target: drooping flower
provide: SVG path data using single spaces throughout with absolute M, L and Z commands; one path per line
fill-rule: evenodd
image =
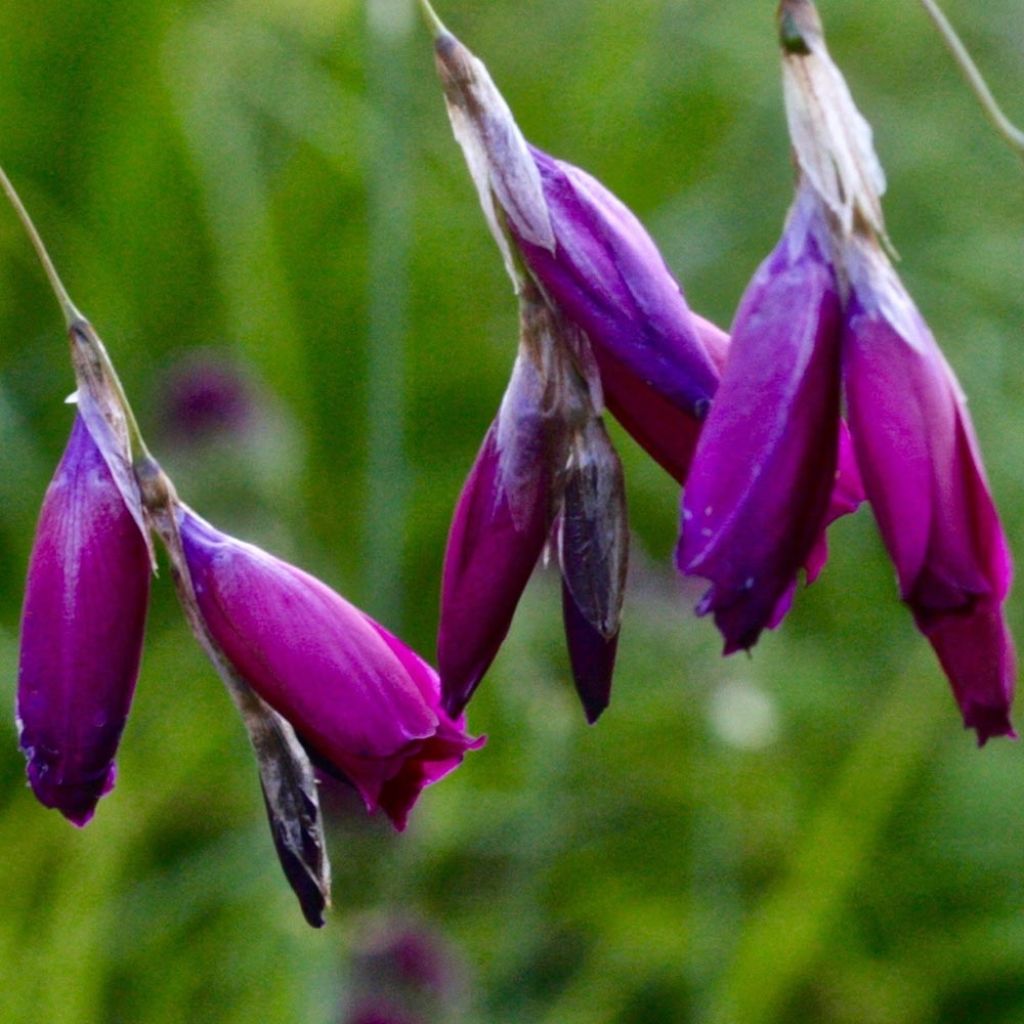
M 545 545 L 552 520 L 560 427 L 544 399 L 545 384 L 534 353 L 523 345 L 498 417 L 489 429 L 457 503 L 447 543 L 442 582 L 441 618 L 438 636 L 438 663 L 449 713 L 457 713 L 465 706 L 506 638 L 517 604 Z
M 257 548 L 223 534 L 190 511 L 179 512 L 180 537 L 198 607 L 209 634 L 234 670 L 261 698 L 289 722 L 317 765 L 350 781 L 358 789 L 369 811 L 382 809 L 400 830 L 422 789 L 457 767 L 466 751 L 482 744 L 465 733 L 462 721 L 451 718 L 440 706 L 438 677 L 431 667 L 398 639 L 319 580 Z
M 850 277 L 850 295 L 843 319 L 843 372 L 850 417 L 866 489 L 884 541 L 897 570 L 901 595 L 913 612 L 916 624 L 932 645 L 952 685 L 966 725 L 976 730 L 980 744 L 992 736 L 1013 735 L 1009 715 L 1016 673 L 1015 652 L 1002 609 L 1013 573 L 1008 547 L 986 479 L 972 424 L 958 383 L 929 330 L 885 255 L 872 244 L 855 239 L 847 246 L 846 263 Z
M 782 0 L 780 14 L 788 118 L 798 172 L 798 197 L 781 242 L 753 279 L 738 312 L 725 376 L 699 444 L 685 497 L 681 568 L 712 581 L 703 608 L 714 611 L 729 650 L 749 646 L 789 602 L 801 562 L 812 575 L 822 563 L 814 538 L 837 504 L 844 488 L 832 484 L 844 457 L 838 411 L 841 385 L 845 385 L 853 443 L 863 483 L 899 575 L 902 595 L 940 658 L 968 726 L 976 729 L 979 741 L 1013 732 L 1008 718 L 1015 673 L 1014 651 L 1002 611 L 1010 580 L 1010 558 L 957 381 L 887 258 L 880 200 L 885 178 L 871 144 L 871 134 L 825 46 L 820 22 L 811 0 Z
M 83 826 L 92 818 L 98 800 L 114 786 L 116 752 L 138 678 L 149 589 L 150 558 L 147 544 L 95 439 L 81 416 L 76 416 L 68 444 L 44 500 L 29 566 L 22 621 L 17 703 L 20 743 L 28 759 L 27 774 L 34 793 L 43 804 L 57 809 L 76 825 Z
M 773 621 L 781 601 L 786 607 L 797 571 L 806 563 L 823 530 L 836 481 L 839 439 L 839 344 L 840 304 L 838 286 L 829 260 L 827 235 L 814 194 L 809 188 L 800 192 L 779 245 L 761 266 L 748 287 L 735 318 L 728 361 L 712 412 L 706 421 L 683 496 L 683 524 L 678 559 L 681 570 L 708 578 L 712 584 L 698 610 L 712 613 L 725 639 L 725 653 L 752 646 L 763 628 Z
M 634 215 L 593 177 L 528 145 L 483 64 L 437 22 L 437 63 L 453 128 L 478 191 L 481 206 L 518 293 L 530 288 L 537 291 L 555 323 L 573 327 L 577 336 L 569 345 L 585 375 L 593 370 L 596 415 L 605 404 L 635 438 L 680 484 L 685 482 L 702 424 L 718 386 L 730 339 L 718 328 L 692 313 L 652 239 Z M 543 546 L 541 522 L 549 507 L 513 523 L 502 513 L 501 488 L 493 489 L 485 465 L 496 458 L 490 434 L 460 500 L 449 543 L 441 615 L 441 668 L 445 692 L 458 693 L 459 708 L 486 670 L 506 633 L 534 556 Z M 595 621 L 594 607 L 580 618 L 580 587 L 567 587 L 576 604 L 564 611 L 574 677 L 591 720 L 606 703 L 617 634 Z M 848 436 L 842 431 L 841 472 L 829 511 L 819 525 L 855 508 L 861 498 Z M 623 510 L 619 518 L 590 518 L 607 551 L 616 552 L 620 523 L 624 531 L 624 502 L 620 494 L 613 506 Z M 812 552 L 808 544 L 808 577 L 813 578 L 826 557 L 824 540 L 819 536 Z M 452 602 L 450 580 L 471 578 L 477 583 L 465 589 L 479 600 Z M 621 601 L 621 587 L 608 568 L 600 575 L 605 594 Z M 455 658 L 473 666 L 455 683 L 445 668 Z M 622 487 L 610 462 L 602 474 L 609 493 Z M 788 590 L 773 603 L 779 619 L 788 606 Z M 454 637 L 490 638 L 463 648 Z M 485 511 L 472 517 L 473 531 L 466 527 L 469 510 Z M 601 447 L 597 429 L 591 435 L 596 453 Z M 491 539 L 466 545 L 465 537 Z M 550 468 L 538 468 L 541 477 L 550 478 Z
M 590 722 L 607 706 L 621 608 L 628 545 L 620 464 L 600 421 L 599 385 L 578 331 L 544 300 L 531 281 L 523 281 L 520 298 L 521 328 L 519 354 L 498 415 L 490 428 L 457 503 L 445 555 L 437 652 L 445 707 L 453 715 L 462 711 L 494 658 L 510 626 L 519 599 L 552 532 L 566 590 L 566 629 L 574 678 Z M 595 661 L 583 643 L 595 633 L 605 657 Z

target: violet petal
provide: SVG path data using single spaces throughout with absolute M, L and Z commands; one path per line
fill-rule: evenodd
M 704 345 L 682 293 L 651 238 L 635 216 L 616 197 L 585 172 L 530 147 L 540 173 L 557 245 L 553 252 L 518 233 L 514 222 L 509 225 L 529 268 L 546 293 L 584 330 L 597 354 L 606 351 L 632 373 L 699 420 L 705 414 L 719 377 L 713 361 Z
M 618 644 L 618 630 L 607 637 L 595 628 L 579 608 L 563 578 L 562 590 L 563 621 L 574 683 L 589 724 L 594 724 L 609 704 L 614 667 Z
M 806 194 L 795 205 L 780 243 L 754 276 L 737 313 L 726 371 L 700 440 L 684 494 L 682 536 L 677 557 L 681 570 L 708 578 L 712 584 L 697 610 L 712 613 L 725 639 L 725 653 L 752 646 L 763 628 L 777 620 L 798 572 L 823 527 L 834 485 L 838 453 L 839 395 L 839 299 L 834 276 L 817 236 L 816 207 Z
M 438 656 L 444 707 L 452 717 L 462 712 L 496 655 L 508 631 L 519 600 L 545 545 L 550 519 L 549 499 L 550 479 L 544 463 L 536 461 L 532 477 L 516 473 L 518 490 L 503 486 L 496 424 L 491 425 L 466 481 L 455 510 L 445 552 L 438 638 Z M 524 474 L 528 464 L 524 459 L 520 465 Z
M 969 414 L 955 378 L 920 315 L 885 256 L 865 249 L 850 254 L 852 295 L 846 313 L 843 343 L 843 369 L 852 431 L 865 486 L 887 548 L 896 566 L 902 595 L 940 658 L 968 726 L 975 728 L 981 742 L 994 735 L 1011 735 L 1009 712 L 1015 678 L 1015 658 L 1002 611 L 1013 571 L 1006 539 L 986 481 Z

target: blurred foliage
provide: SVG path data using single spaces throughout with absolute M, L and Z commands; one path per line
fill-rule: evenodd
M 833 531 L 830 568 L 751 658 L 720 659 L 713 627 L 691 617 L 696 591 L 675 581 L 670 565 L 678 502 L 674 485 L 619 431 L 637 539 L 613 705 L 596 728 L 586 729 L 568 683 L 554 583 L 540 573 L 469 716 L 491 742 L 424 797 L 402 837 L 331 793 L 336 910 L 323 933 L 306 929 L 274 861 L 243 731 L 159 580 L 136 703 L 121 749 L 119 785 L 84 832 L 33 803 L 11 720 L 0 721 L 0 1019 L 7 1024 L 324 1023 L 340 1020 L 365 912 L 397 909 L 430 923 L 465 959 L 470 1008 L 448 1020 L 550 1024 L 951 1024 L 1024 1020 L 1024 769 L 1013 743 L 974 750 L 926 646 L 912 630 L 867 509 Z M 445 119 L 427 38 L 403 0 L 148 0 L 8 0 L 0 6 L 0 157 L 35 216 L 73 294 L 105 337 L 145 425 L 187 500 L 228 529 L 298 560 L 430 653 L 446 520 L 511 366 L 516 328 L 514 301 Z M 770 2 L 449 0 L 441 15 L 489 65 L 530 139 L 598 175 L 645 219 L 699 310 L 726 324 L 748 277 L 776 239 L 791 188 Z M 1012 543 L 1024 526 L 1021 169 L 991 133 L 916 2 L 821 0 L 831 46 L 874 130 L 890 180 L 888 220 L 907 280 L 967 389 Z M 0 692 L 13 705 L 20 593 L 37 509 L 68 429 L 70 377 L 57 309 L 13 214 L 0 212 Z M 161 429 L 169 379 L 199 348 L 244 369 L 259 415 L 195 445 Z M 1018 0 L 945 4 L 1011 114 L 1024 82 L 1024 10 Z

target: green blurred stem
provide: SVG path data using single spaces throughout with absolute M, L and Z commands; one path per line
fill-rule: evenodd
M 437 14 L 429 0 L 418 0 L 418 6 L 428 27 L 436 38 L 447 33 L 446 27 Z
M 405 455 L 405 428 L 406 344 L 409 322 L 412 176 L 407 127 L 412 95 L 408 45 L 414 16 L 411 0 L 380 0 L 368 10 L 368 91 L 373 110 L 375 128 L 370 148 L 367 175 L 368 203 L 368 480 L 363 552 L 367 599 L 376 616 L 397 629 L 401 624 L 401 562 L 408 493 L 408 468 Z
M 923 6 L 935 25 L 992 125 L 1019 157 L 1024 161 L 1024 132 L 1010 121 L 999 106 L 980 71 L 953 27 L 934 0 L 920 0 Z
M 64 315 L 67 329 L 82 343 L 87 345 L 101 367 L 116 397 L 125 417 L 133 459 L 140 461 L 151 457 L 119 377 L 104 345 L 87 319 L 74 304 L 60 277 L 45 245 L 18 193 L 4 170 L 0 166 L 0 184 L 23 226 L 38 257 Z

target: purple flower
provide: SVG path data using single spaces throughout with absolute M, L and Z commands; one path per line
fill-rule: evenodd
M 436 55 L 454 133 L 462 147 L 487 220 L 520 296 L 527 290 L 538 292 L 552 319 L 578 335 L 569 346 L 585 377 L 594 368 L 593 411 L 599 416 L 604 403 L 636 439 L 679 483 L 685 482 L 701 428 L 716 393 L 729 344 L 728 336 L 690 311 L 678 285 L 645 228 L 620 201 L 591 176 L 528 145 L 483 65 L 443 28 L 436 41 Z M 461 707 L 483 674 L 506 633 L 535 554 L 543 545 L 546 507 L 512 521 L 502 507 L 503 489 L 486 466 L 497 459 L 492 440 L 484 448 L 459 503 L 446 557 L 440 657 L 444 690 L 454 695 L 451 711 Z M 586 599 L 590 589 L 610 608 L 621 600 L 622 545 L 615 539 L 625 523 L 624 498 L 616 492 L 617 515 L 599 516 L 600 502 L 588 502 L 586 531 L 601 544 L 570 546 L 561 570 L 576 608 L 566 608 L 565 619 L 576 681 L 589 717 L 595 717 L 606 702 L 617 632 L 606 628 L 599 608 Z M 809 579 L 819 571 L 827 550 L 820 535 L 827 522 L 859 504 L 859 483 L 846 436 L 837 442 L 838 420 L 832 420 L 832 467 L 822 466 L 829 477 L 815 531 L 796 545 L 807 559 Z M 773 566 L 760 593 L 774 592 L 764 624 L 777 621 L 787 609 L 794 571 Z M 571 481 L 556 481 L 555 508 L 560 511 Z M 600 476 L 609 495 L 614 474 L 610 460 Z M 449 613 L 449 595 L 464 590 L 458 613 Z M 838 483 L 834 473 L 839 443 L 846 444 Z M 574 585 L 576 576 L 589 577 L 597 587 Z M 541 467 L 537 477 L 551 481 L 551 470 Z M 737 624 L 744 636 L 755 627 Z M 445 671 L 458 660 L 461 671 Z
M 850 418 L 867 493 L 898 575 L 901 595 L 937 654 L 950 681 L 966 725 L 976 730 L 981 745 L 991 736 L 1014 735 L 1009 717 L 1016 671 L 1014 649 L 1002 609 L 1013 573 L 1006 540 L 987 484 L 971 421 L 959 385 L 909 295 L 884 255 L 864 244 L 851 244 L 846 255 L 852 289 L 843 322 L 843 371 Z
M 138 677 L 149 588 L 150 558 L 145 540 L 83 418 L 76 416 L 69 442 L 45 497 L 30 560 L 22 621 L 17 703 L 20 743 L 28 759 L 27 772 L 33 791 L 43 805 L 57 809 L 76 825 L 83 826 L 91 819 L 98 801 L 115 785 L 114 759 Z
M 189 511 L 178 514 L 182 543 L 198 606 L 208 632 L 232 667 L 259 696 L 289 721 L 316 764 L 349 780 L 359 791 L 369 811 L 383 809 L 398 829 L 404 828 L 408 813 L 423 788 L 456 768 L 466 751 L 483 744 L 465 734 L 462 721 L 452 719 L 440 706 L 437 674 L 428 664 L 384 628 L 317 579 L 255 547 L 224 535 Z
M 628 543 L 621 466 L 600 419 L 599 383 L 582 335 L 526 281 L 520 298 L 521 334 L 519 355 L 498 416 L 489 430 L 457 504 L 445 554 L 438 639 L 438 655 L 445 706 L 451 715 L 461 712 L 498 651 L 535 564 L 552 534 L 566 588 L 566 632 L 574 678 L 589 721 L 593 722 L 607 704 L 624 588 Z M 591 644 L 595 633 L 603 642 Z M 597 647 L 605 654 L 594 659 Z
M 795 577 L 823 531 L 836 479 L 839 438 L 839 298 L 837 284 L 826 252 L 827 240 L 814 195 L 807 189 L 798 198 L 780 242 L 752 279 L 736 314 L 728 363 L 712 411 L 704 426 L 684 492 L 682 536 L 677 558 L 682 571 L 707 577 L 712 584 L 697 610 L 712 613 L 724 636 L 726 653 L 754 645 L 762 629 L 778 619 L 788 606 Z

